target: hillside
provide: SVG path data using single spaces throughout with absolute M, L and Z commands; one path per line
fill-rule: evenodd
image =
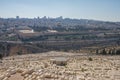
M 20 19 L 12 18 L 0 18 L 0 54 L 2 54 L 4 56 L 20 55 L 30 53 L 38 53 L 50 51 L 54 50 L 55 51 L 75 52 L 76 52 L 80 53 L 81 51 L 89 53 L 95 53 L 95 51 L 99 50 L 99 51 L 106 48 L 112 47 L 115 49 L 119 47 L 120 45 L 120 22 L 99 21 L 97 20 L 80 19 L 60 18 L 30 18 L 18 18 Z
M 0 80 L 38 80 L 54 80 L 52 79 L 59 80 L 120 80 L 120 56 L 104 56 L 88 55 L 75 53 L 71 53 L 59 52 L 52 51 L 50 52 L 44 53 L 33 55 L 35 54 L 23 55 L 19 56 L 15 56 L 7 57 L 3 58 L 2 63 L 0 63 Z

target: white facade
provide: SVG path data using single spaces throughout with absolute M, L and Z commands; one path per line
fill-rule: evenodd
M 54 30 L 46 30 L 49 32 L 56 33 L 58 31 Z
M 19 32 L 24 33 L 34 33 L 34 32 L 33 28 L 32 30 L 19 30 Z

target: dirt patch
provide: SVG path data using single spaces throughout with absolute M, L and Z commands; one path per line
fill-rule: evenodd
M 23 80 L 24 79 L 23 75 L 22 77 L 20 73 L 17 73 L 13 75 L 7 80 Z

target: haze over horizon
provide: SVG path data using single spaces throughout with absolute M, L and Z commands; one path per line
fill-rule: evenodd
M 0 0 L 0 17 L 1 17 L 5 18 L 18 16 L 23 17 L 33 18 L 38 16 L 41 17 L 45 16 L 49 17 L 53 17 L 53 18 L 57 17 L 62 16 L 65 18 L 69 18 L 84 19 L 92 19 L 96 20 L 111 21 L 119 21 L 120 23 L 120 0 Z

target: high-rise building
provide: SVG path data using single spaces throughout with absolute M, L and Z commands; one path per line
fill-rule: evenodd
M 47 19 L 46 15 L 45 17 L 44 15 L 43 19 Z
M 55 18 L 61 20 L 64 18 L 61 16 L 59 17 Z
M 19 19 L 19 16 L 16 16 L 16 19 Z
M 40 19 L 39 15 L 37 18 L 38 19 Z

